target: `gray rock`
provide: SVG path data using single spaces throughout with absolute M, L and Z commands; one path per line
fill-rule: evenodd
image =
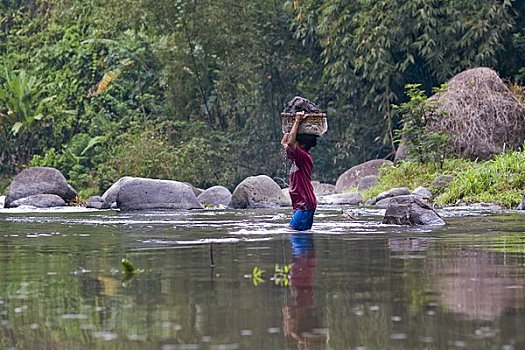
M 386 208 L 389 206 L 390 202 L 391 199 L 395 197 L 387 197 L 389 198 L 384 198 L 378 201 L 373 200 L 372 202 L 373 204 L 371 205 L 375 205 L 377 207 L 382 208 Z
M 405 187 L 400 187 L 402 188 L 394 188 L 387 191 L 381 193 L 376 196 L 376 202 L 378 202 L 386 198 L 400 196 L 404 195 L 408 195 L 410 194 L 410 190 L 409 189 Z
M 127 181 L 131 179 L 133 179 L 134 178 L 129 176 L 126 176 L 122 177 L 105 191 L 102 197 L 104 199 L 105 205 L 109 205 L 111 207 L 116 201 L 120 190 L 122 185 Z
M 401 196 L 398 196 L 391 198 L 383 219 L 383 224 L 407 225 L 411 226 L 422 225 L 445 225 L 445 222 L 441 218 L 429 204 L 419 196 L 415 195 L 405 195 Z
M 185 183 L 168 180 L 162 180 L 142 178 L 132 178 L 122 182 L 116 201 L 119 208 L 124 211 L 141 210 L 187 209 L 201 209 L 202 205 L 198 201 L 191 187 Z
M 292 206 L 292 203 L 291 198 L 289 192 L 289 188 L 283 188 L 281 191 L 285 198 L 285 202 L 287 206 Z
M 105 202 L 103 197 L 99 196 L 91 196 L 93 197 L 89 197 L 86 203 L 86 207 L 88 208 L 101 209 L 109 209 L 109 204 Z
M 200 194 L 197 199 L 204 207 L 211 206 L 215 207 L 224 206 L 229 206 L 232 198 L 232 194 L 229 189 L 223 186 L 214 186 L 207 189 Z
M 314 193 L 316 196 L 320 196 L 334 194 L 335 192 L 335 185 L 324 183 L 322 183 L 318 181 L 312 181 L 312 184 L 314 189 Z
M 230 204 L 231 208 L 241 209 L 250 208 L 273 208 L 281 206 L 285 206 L 287 202 L 278 184 L 271 178 L 265 175 L 260 175 L 258 176 L 251 176 L 242 181 L 235 189 L 232 196 L 232 200 Z
M 197 197 L 203 193 L 205 191 L 202 189 L 194 187 L 191 183 L 187 182 L 182 182 L 190 186 L 196 197 Z
M 331 195 L 323 196 L 318 199 L 319 204 L 332 205 L 340 205 L 344 204 L 351 205 L 358 205 L 363 202 L 361 194 L 358 192 L 348 192 L 350 193 L 335 194 Z
M 452 181 L 454 177 L 451 175 L 441 175 L 439 176 L 433 180 L 429 187 L 431 187 L 439 189 L 446 187 Z
M 380 168 L 384 165 L 388 166 L 392 166 L 393 164 L 391 161 L 379 159 L 371 160 L 353 167 L 344 172 L 342 175 L 340 175 L 336 183 L 336 192 L 341 193 L 353 188 L 356 188 L 360 179 L 367 176 L 373 175 L 380 176 Z
M 497 212 L 503 210 L 503 208 L 501 205 L 494 203 L 487 203 L 481 202 L 479 203 L 474 203 L 466 205 L 469 209 L 476 210 L 481 210 L 489 212 Z
M 366 200 L 364 204 L 364 205 L 368 207 L 371 206 L 375 205 L 376 202 L 375 199 L 370 198 Z
M 418 195 L 428 200 L 432 198 L 432 193 L 426 188 L 422 187 L 419 187 L 414 190 L 413 190 L 411 194 Z
M 26 206 L 31 206 L 39 208 L 61 207 L 66 205 L 65 201 L 57 195 L 53 194 L 36 194 L 38 195 L 33 195 L 15 200 L 15 201 L 11 202 L 10 207 L 12 208 L 21 206 L 25 205 Z
M 53 194 L 58 196 L 66 202 L 69 202 L 77 196 L 77 192 L 69 185 L 61 172 L 55 168 L 43 167 L 35 167 L 24 170 L 16 175 L 9 187 L 5 202 L 5 207 L 7 208 L 12 207 L 12 202 L 16 201 L 16 200 L 34 195 L 45 194 Z
M 357 190 L 362 191 L 368 189 L 374 186 L 378 183 L 379 177 L 375 175 L 369 175 L 359 179 L 357 186 Z

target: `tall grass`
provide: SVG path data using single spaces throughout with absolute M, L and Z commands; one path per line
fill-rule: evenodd
M 508 208 L 512 208 L 519 204 L 525 191 L 525 152 L 513 151 L 495 156 L 492 160 L 477 164 L 469 169 L 456 173 L 454 179 L 443 193 L 435 200 L 442 204 L 456 204 L 460 202 L 469 203 L 485 202 L 496 203 Z
M 402 161 L 397 163 L 394 167 L 390 166 L 385 166 L 381 168 L 381 174 L 379 183 L 376 186 L 362 193 L 363 198 L 371 198 L 382 192 L 395 187 L 406 187 L 412 190 L 421 186 L 429 188 L 435 195 L 439 194 L 440 189 L 430 187 L 431 182 L 440 175 L 452 175 L 457 174 L 458 170 L 472 168 L 472 162 L 460 159 L 445 159 L 441 164 L 428 162 L 424 163 L 420 162 Z
M 372 198 L 381 192 L 397 187 L 408 187 L 411 191 L 420 186 L 426 187 L 434 194 L 436 203 L 443 205 L 453 205 L 461 203 L 495 203 L 507 208 L 514 208 L 520 203 L 525 190 L 525 151 L 511 151 L 496 156 L 489 161 L 479 162 L 460 159 L 447 159 L 440 165 L 433 163 L 407 162 L 401 162 L 392 167 L 385 166 L 381 170 L 380 182 L 373 188 L 363 192 L 363 198 Z M 430 187 L 431 182 L 440 175 L 453 175 L 453 180 L 449 185 L 442 189 Z

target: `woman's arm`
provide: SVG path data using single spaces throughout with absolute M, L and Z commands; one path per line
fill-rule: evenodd
M 295 151 L 296 145 L 296 137 L 299 127 L 302 122 L 306 117 L 304 112 L 297 112 L 295 116 L 295 120 L 287 139 L 287 144 L 289 148 L 293 151 Z
M 281 142 L 281 146 L 282 145 L 284 149 L 286 149 L 288 145 L 287 142 L 289 135 L 289 133 L 285 133 L 282 138 Z

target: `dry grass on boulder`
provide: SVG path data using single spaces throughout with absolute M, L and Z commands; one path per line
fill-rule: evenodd
M 437 122 L 429 126 L 430 131 L 436 131 L 443 132 L 449 135 L 449 146 L 452 153 L 461 156 L 471 158 L 487 159 L 505 149 L 514 149 L 519 147 L 523 144 L 525 137 L 525 108 L 500 78 L 496 72 L 488 68 L 475 68 L 463 72 L 455 76 L 448 82 L 446 91 L 435 94 L 429 99 L 436 102 L 436 112 L 441 115 Z

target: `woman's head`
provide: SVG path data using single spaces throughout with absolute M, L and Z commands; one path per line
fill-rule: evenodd
M 309 150 L 317 145 L 317 140 L 318 136 L 317 135 L 305 134 L 297 134 L 296 136 L 296 140 L 303 149 L 308 152 Z

